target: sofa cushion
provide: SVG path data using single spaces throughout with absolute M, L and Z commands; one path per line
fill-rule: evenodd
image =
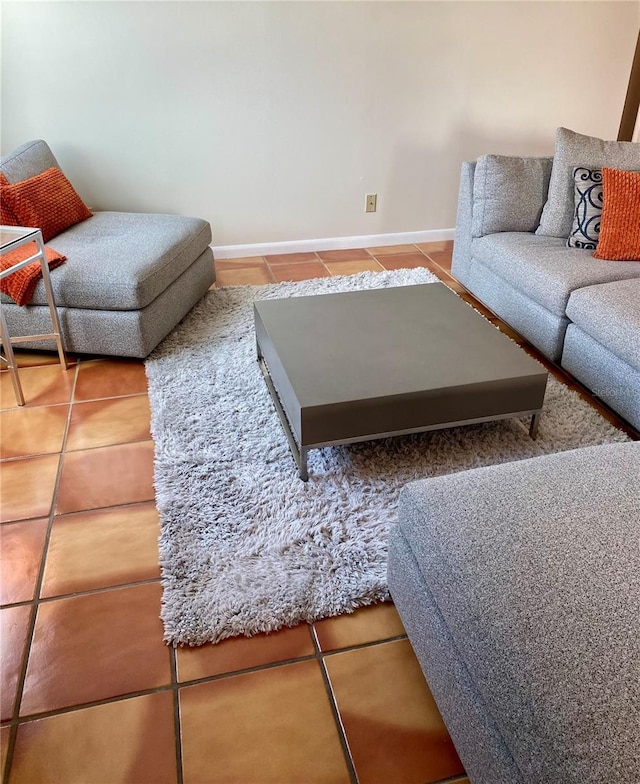
M 461 658 L 487 711 L 526 781 L 592 784 L 633 780 L 640 767 L 640 638 L 638 634 L 638 607 L 640 603 L 640 563 L 637 522 L 640 517 L 640 442 L 592 447 L 458 473 L 412 483 L 401 492 L 400 526 Z
M 573 290 L 584 286 L 640 276 L 640 262 L 604 262 L 593 258 L 589 250 L 567 248 L 565 239 L 546 237 L 524 233 L 500 233 L 472 240 L 472 256 L 478 259 L 498 276 L 504 279 L 514 287 L 551 312 L 559 316 L 564 315 L 569 296 Z
M 138 310 L 113 310 L 57 307 L 65 347 L 70 352 L 144 358 L 175 326 L 206 293 L 214 280 L 212 248 L 208 247 L 183 273 L 146 307 Z M 32 306 L 25 308 L 9 303 L 2 306 L 11 335 L 43 334 L 51 331 L 51 322 L 48 306 Z M 34 349 L 55 350 L 55 343 L 51 340 L 36 340 L 28 346 Z
M 533 232 L 538 225 L 542 208 L 546 198 L 553 159 L 496 155 L 484 155 L 477 159 L 473 187 L 473 202 L 472 235 L 478 237 L 497 232 L 516 231 Z
M 571 294 L 565 311 L 570 320 L 599 343 L 640 371 L 640 278 L 579 288 Z
M 131 310 L 145 307 L 161 293 L 199 257 L 211 241 L 210 224 L 203 219 L 171 215 L 106 212 L 96 212 L 91 218 L 74 226 L 56 237 L 55 249 L 67 257 L 67 262 L 53 273 L 51 278 L 57 304 L 61 307 L 119 310 Z M 40 282 L 34 293 L 31 303 L 41 305 L 46 304 L 44 285 Z
M 566 331 L 561 360 L 562 367 L 575 377 L 598 397 L 631 425 L 640 431 L 640 369 L 632 366 L 586 333 L 582 328 L 570 322 Z
M 25 143 L 0 159 L 0 169 L 5 176 L 9 183 L 15 183 L 32 177 L 39 174 L 52 167 L 60 168 L 58 162 L 47 144 L 42 140 L 34 140 Z
M 568 238 L 571 230 L 574 206 L 574 186 L 572 174 L 574 168 L 580 166 L 591 168 L 604 166 L 623 169 L 636 170 L 640 167 L 640 144 L 632 142 L 605 141 L 601 139 L 580 134 L 562 127 L 557 129 L 554 159 L 549 186 L 548 198 L 536 233 L 545 236 Z
M 602 172 L 603 178 L 603 192 L 604 200 L 599 241 L 594 257 L 607 260 L 640 260 L 640 172 L 624 171 L 604 168 Z

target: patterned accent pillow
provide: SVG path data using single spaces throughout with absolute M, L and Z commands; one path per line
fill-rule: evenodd
M 584 166 L 591 168 L 606 167 L 631 170 L 637 169 L 640 158 L 640 142 L 610 141 L 584 135 L 561 127 L 556 130 L 556 143 L 547 201 L 543 210 L 539 226 L 536 230 L 537 235 L 556 237 L 567 239 L 571 230 L 574 202 L 574 182 L 572 177 L 573 167 Z
M 623 261 L 627 260 L 640 261 L 640 172 L 602 168 L 604 201 L 599 242 L 594 257 L 598 259 Z
M 602 174 L 601 169 L 591 169 L 584 167 L 577 167 L 572 171 L 575 184 L 575 205 L 572 229 L 566 243 L 568 247 L 590 249 L 594 251 L 598 243 L 603 203 Z
M 93 216 L 91 212 L 80 198 L 67 178 L 58 168 L 52 167 L 42 173 L 23 181 L 8 185 L 3 188 L 3 199 L 16 216 L 20 226 L 40 228 L 45 242 L 70 227 Z

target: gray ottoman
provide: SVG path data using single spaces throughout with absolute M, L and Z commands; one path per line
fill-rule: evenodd
M 136 357 L 145 357 L 168 333 L 206 292 L 214 280 L 213 252 L 209 245 L 211 241 L 211 226 L 203 219 L 174 215 L 96 211 L 92 217 L 69 228 L 47 243 L 67 257 L 67 261 L 52 272 L 51 276 L 65 347 L 70 352 Z M 2 294 L 2 305 L 11 335 L 30 335 L 51 332 L 44 285 L 41 281 L 36 288 L 30 304 L 22 308 Z M 0 160 L 0 168 L 10 182 L 17 182 L 59 165 L 47 144 L 40 139 L 24 145 Z M 53 341 L 24 344 L 33 348 L 53 348 Z
M 640 442 L 593 447 L 415 482 L 402 491 L 399 522 L 391 534 L 388 575 L 390 591 L 472 784 L 629 784 L 640 781 Z

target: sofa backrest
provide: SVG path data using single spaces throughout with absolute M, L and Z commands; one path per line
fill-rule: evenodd
M 477 159 L 474 176 L 471 232 L 473 237 L 480 237 L 499 232 L 534 232 L 538 227 L 543 208 L 546 202 L 553 161 L 552 157 L 522 157 L 498 155 L 483 155 Z
M 0 169 L 10 183 L 19 182 L 39 174 L 52 167 L 60 168 L 58 162 L 45 141 L 41 140 L 32 140 L 20 146 L 0 159 Z

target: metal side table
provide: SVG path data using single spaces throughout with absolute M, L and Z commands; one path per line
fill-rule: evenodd
M 0 272 L 0 279 L 7 277 L 32 262 L 39 261 L 41 265 L 44 284 L 53 328 L 52 333 L 24 336 L 9 336 L 4 313 L 0 301 L 0 341 L 4 349 L 5 356 L 0 355 L 0 360 L 6 364 L 10 374 L 18 405 L 23 406 L 25 402 L 14 354 L 12 344 L 50 338 L 55 339 L 62 369 L 67 370 L 67 364 L 50 276 L 49 266 L 46 259 L 44 243 L 40 229 L 11 226 L 0 226 L 0 256 L 32 242 L 36 244 L 37 252 L 28 258 Z

